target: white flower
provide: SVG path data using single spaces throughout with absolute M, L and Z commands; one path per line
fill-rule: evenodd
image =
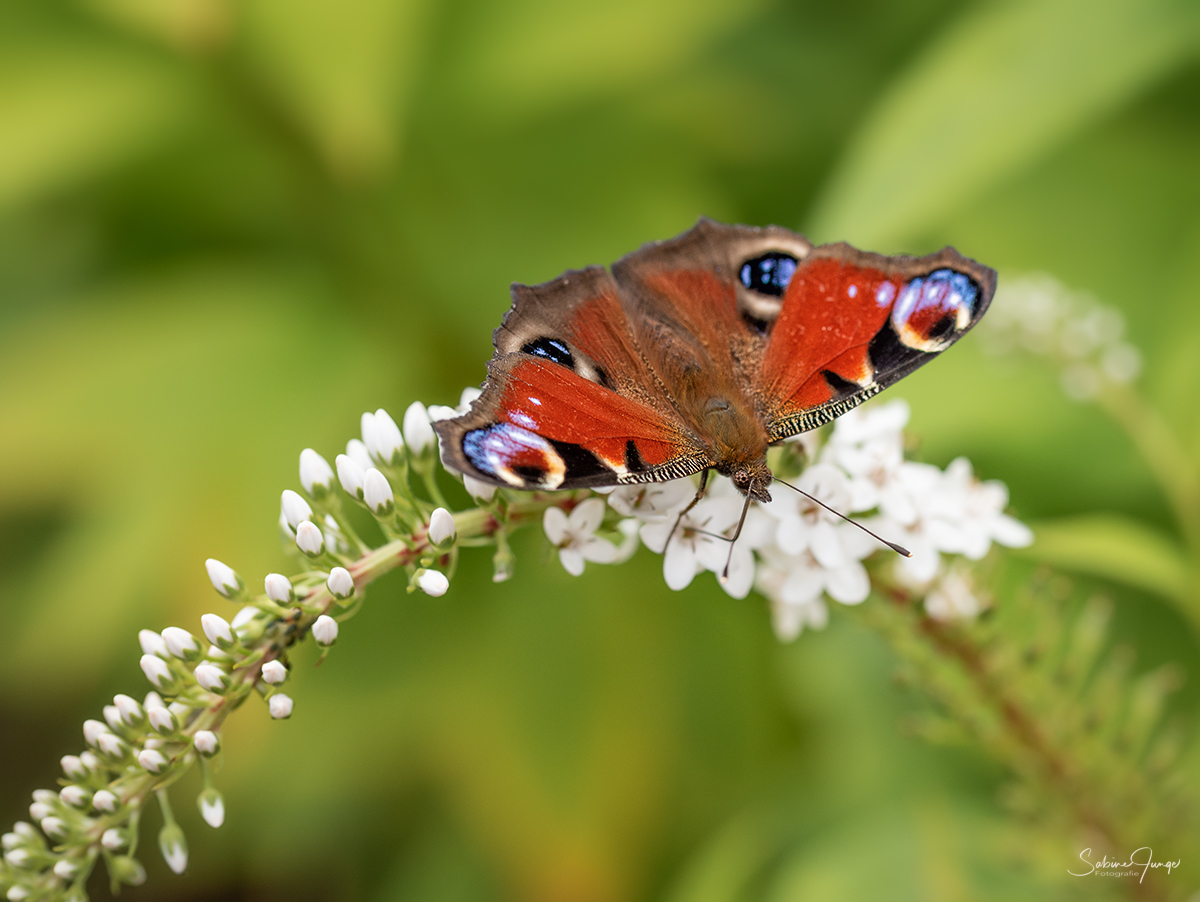
M 165 643 L 159 633 L 147 629 L 139 630 L 138 636 L 140 645 L 144 654 L 155 655 L 164 658 L 169 657 L 169 652 Z
M 136 700 L 127 695 L 119 694 L 114 697 L 114 704 L 118 709 L 123 720 L 127 724 L 133 725 L 142 719 L 143 715 L 142 709 Z
M 281 511 L 290 528 L 294 531 L 301 522 L 311 519 L 313 511 L 311 507 L 304 498 L 297 493 L 289 489 L 283 491 L 281 498 Z
M 118 758 L 123 757 L 127 750 L 125 745 L 118 737 L 111 733 L 104 733 L 99 736 L 97 740 L 97 746 L 101 752 L 114 758 Z
M 544 530 L 551 543 L 558 547 L 561 564 L 571 575 L 578 576 L 583 573 L 586 561 L 601 563 L 615 563 L 621 551 L 615 544 L 593 535 L 601 525 L 605 511 L 605 502 L 599 498 L 589 498 L 576 505 L 569 515 L 557 507 L 546 508 L 543 519 Z
M 422 591 L 433 597 L 439 597 L 445 594 L 449 587 L 449 581 L 444 574 L 436 570 L 425 569 L 418 572 L 416 579 L 417 584 Z
M 217 693 L 223 693 L 229 686 L 229 679 L 223 670 L 213 663 L 205 662 L 197 666 L 193 673 L 198 684 L 205 689 Z
M 347 569 L 340 567 L 334 567 L 330 572 L 327 582 L 327 589 L 338 599 L 348 599 L 354 594 L 355 589 L 353 577 Z
M 265 682 L 274 685 L 280 684 L 286 680 L 288 673 L 287 668 L 277 660 L 273 660 L 266 663 L 262 666 L 262 676 Z
M 111 851 L 118 851 L 126 845 L 126 841 L 120 831 L 115 828 L 110 828 L 103 833 L 101 840 L 101 844 L 107 849 Z
M 318 557 L 325 552 L 324 538 L 319 528 L 308 520 L 299 525 L 296 532 L 296 542 L 301 551 L 309 557 Z
M 850 477 L 848 485 L 849 495 L 841 512 L 848 514 L 880 507 L 884 512 L 903 521 L 910 520 L 901 509 L 892 509 L 897 505 L 907 504 L 908 500 L 895 482 L 903 459 L 903 428 L 907 424 L 910 412 L 906 401 L 897 400 L 887 404 L 855 409 L 845 414 L 837 420 L 831 436 L 821 453 L 821 462 L 837 465 Z
M 93 719 L 87 719 L 83 725 L 83 732 L 85 740 L 88 745 L 95 747 L 101 735 L 105 734 L 110 732 L 110 728 L 104 723 Z
M 205 563 L 206 569 L 211 582 L 216 591 L 223 596 L 229 598 L 233 597 L 239 593 L 243 584 L 234 570 L 216 559 L 207 559 Z
M 219 828 L 224 823 L 225 812 L 223 798 L 219 792 L 210 788 L 200 795 L 198 800 L 200 811 L 205 822 L 214 828 Z
M 364 499 L 369 509 L 379 516 L 387 516 L 394 508 L 394 497 L 392 489 L 387 479 L 382 472 L 372 467 L 366 471 L 364 481 Z
M 212 613 L 202 615 L 201 623 L 203 631 L 208 641 L 222 650 L 233 646 L 234 640 L 232 629 L 229 623 L 224 618 Z
M 157 732 L 161 734 L 168 734 L 172 733 L 176 730 L 178 725 L 176 719 L 170 710 L 164 706 L 154 706 L 147 709 L 150 723 L 152 728 Z
M 944 621 L 973 618 L 979 614 L 983 606 L 975 594 L 968 575 L 963 568 L 956 567 L 949 570 L 937 583 L 924 599 L 924 606 L 928 615 L 935 620 Z
M 335 460 L 339 482 L 346 493 L 355 498 L 362 500 L 364 496 L 365 468 L 349 456 L 345 455 L 338 455 Z M 368 458 L 368 465 L 371 465 Z
M 403 455 L 404 445 L 400 430 L 387 412 L 381 408 L 373 414 L 365 413 L 361 416 L 363 441 L 372 458 L 384 464 L 395 465 L 400 463 Z
M 311 448 L 306 448 L 301 452 L 299 460 L 299 478 L 304 489 L 311 497 L 318 498 L 323 496 L 331 487 L 334 474 L 329 464 L 321 455 Z
M 608 494 L 608 505 L 624 516 L 649 521 L 675 518 L 696 494 L 696 487 L 691 480 L 684 478 L 661 483 L 621 486 Z
M 292 585 L 286 576 L 276 573 L 270 573 L 265 577 L 264 584 L 266 595 L 272 600 L 281 604 L 288 604 L 295 599 Z M 248 606 L 240 610 L 234 621 L 235 628 L 243 624 L 238 623 L 239 617 L 247 621 L 253 618 L 257 612 L 255 608 Z
M 403 420 L 403 433 L 404 439 L 413 455 L 419 455 L 434 444 L 435 436 L 432 428 L 430 415 L 423 404 L 419 402 L 414 402 L 407 408 Z
M 168 765 L 168 759 L 160 752 L 156 749 L 144 749 L 136 755 L 138 763 L 146 770 L 152 773 L 159 773 Z
M 103 789 L 96 792 L 92 797 L 92 806 L 98 811 L 109 813 L 115 812 L 119 804 L 119 799 L 115 794 L 108 790 Z
M 794 556 L 808 551 L 822 567 L 837 568 L 849 561 L 861 560 L 875 550 L 875 542 L 861 530 L 838 517 L 827 509 L 798 493 L 780 489 L 771 503 L 765 506 L 766 511 L 779 521 L 774 541 L 784 554 Z M 803 471 L 796 483 L 796 487 L 837 511 L 848 510 L 850 500 L 849 481 L 840 470 L 830 464 L 816 464 Z
M 314 640 L 320 645 L 326 647 L 333 645 L 337 641 L 339 626 L 335 619 L 327 615 L 320 615 L 314 623 L 312 629 Z
M 80 757 L 72 755 L 68 755 L 61 758 L 60 763 L 65 774 L 68 778 L 75 779 L 83 779 L 87 777 L 89 771 L 84 766 Z
M 1015 519 L 1003 513 L 1008 501 L 1008 490 L 1001 481 L 980 482 L 974 478 L 970 462 L 961 456 L 950 463 L 944 474 L 942 490 L 945 519 L 953 523 L 954 530 L 941 530 L 939 535 L 941 551 L 961 554 L 976 561 L 986 555 L 993 541 L 1009 547 L 1025 547 L 1033 542 L 1033 534 L 1029 528 Z
M 452 514 L 444 508 L 439 507 L 431 514 L 427 533 L 430 543 L 436 546 L 440 546 L 453 540 L 456 534 L 455 522 Z
M 290 717 L 293 711 L 294 704 L 292 699 L 288 696 L 282 693 L 278 693 L 269 697 L 268 704 L 270 716 L 275 719 L 285 719 Z
M 199 644 L 193 635 L 185 629 L 178 627 L 167 627 L 162 632 L 162 637 L 169 651 L 174 657 L 185 660 L 192 659 L 198 656 L 201 651 Z
M 214 732 L 207 730 L 197 731 L 193 739 L 196 750 L 204 756 L 209 757 L 215 754 L 219 745 L 219 740 L 217 736 Z
M 90 802 L 92 794 L 82 787 L 75 785 L 69 785 L 60 790 L 59 797 L 63 803 L 73 808 L 85 808 Z
M 494 485 L 484 482 L 464 473 L 463 480 L 464 487 L 471 496 L 479 501 L 490 502 L 494 497 L 497 487 Z

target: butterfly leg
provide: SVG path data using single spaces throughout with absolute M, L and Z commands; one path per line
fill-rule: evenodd
M 664 544 L 664 553 L 675 533 L 678 530 L 683 518 L 693 509 L 704 496 L 708 482 L 709 470 L 705 469 L 701 473 L 699 486 L 696 494 L 689 504 L 679 513 L 673 527 Z

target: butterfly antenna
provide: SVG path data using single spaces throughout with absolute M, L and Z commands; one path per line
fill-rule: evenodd
M 912 552 L 900 545 L 886 540 L 858 522 L 848 517 L 806 492 L 774 475 L 774 480 L 797 492 L 838 517 L 862 530 L 883 544 L 905 557 L 912 557 Z
M 740 535 L 747 516 L 748 511 L 752 498 L 747 494 L 740 517 L 733 537 L 729 539 L 730 545 L 726 563 L 722 573 L 721 579 L 723 583 L 728 580 L 734 545 Z
M 709 471 L 706 468 L 701 474 L 698 490 L 696 494 L 691 501 L 678 515 L 664 545 L 664 555 L 675 533 L 678 529 L 685 515 L 690 512 L 703 497 L 705 493 L 707 484 Z

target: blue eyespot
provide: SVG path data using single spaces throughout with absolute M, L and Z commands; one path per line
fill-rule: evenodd
M 742 265 L 740 272 L 741 283 L 746 289 L 770 296 L 780 297 L 784 294 L 797 268 L 797 260 L 790 255 L 780 252 L 771 252 L 747 261 Z
M 971 324 L 980 289 L 968 276 L 950 269 L 939 269 L 926 276 L 912 279 L 903 286 L 892 310 L 892 324 L 903 343 L 910 347 L 929 352 L 940 351 Z

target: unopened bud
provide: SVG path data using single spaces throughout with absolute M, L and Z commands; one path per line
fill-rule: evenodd
M 176 718 L 168 708 L 164 706 L 155 706 L 147 709 L 151 727 L 157 732 L 164 735 L 174 733 L 178 728 L 178 724 Z
M 138 763 L 146 770 L 152 773 L 159 773 L 168 765 L 168 760 L 161 752 L 156 749 L 144 749 L 136 755 Z
M 144 654 L 157 655 L 163 658 L 167 658 L 170 654 L 164 641 L 159 633 L 147 629 L 139 630 L 138 636 L 140 645 Z
M 428 539 L 434 546 L 441 546 L 454 540 L 456 533 L 456 525 L 452 514 L 444 508 L 436 508 L 430 518 L 428 530 Z
M 148 680 L 159 689 L 168 689 L 173 683 L 174 679 L 166 662 L 156 655 L 144 654 L 140 660 L 141 667 Z
M 311 518 L 313 512 L 308 503 L 297 493 L 291 490 L 284 490 L 281 499 L 281 510 L 288 525 L 294 531 L 300 523 Z
M 92 797 L 92 805 L 96 810 L 107 813 L 111 813 L 115 812 L 119 804 L 119 800 L 117 796 L 108 790 L 102 790 L 96 792 Z
M 60 763 L 64 773 L 68 778 L 75 779 L 83 779 L 87 777 L 89 771 L 84 766 L 80 757 L 72 755 L 62 756 Z
M 318 500 L 323 497 L 331 488 L 334 474 L 327 461 L 313 449 L 309 448 L 303 450 L 300 455 L 299 466 L 299 473 L 300 481 L 304 489 L 310 496 Z
M 50 816 L 54 809 L 49 805 L 43 802 L 33 802 L 29 808 L 30 815 L 33 820 L 40 822 Z
M 217 753 L 219 746 L 219 740 L 217 736 L 214 732 L 207 730 L 201 730 L 196 732 L 193 740 L 195 747 L 198 752 L 206 757 L 210 757 Z
M 118 829 L 114 828 L 110 828 L 104 832 L 101 838 L 101 844 L 107 849 L 111 851 L 116 851 L 124 847 L 127 843 L 126 839 Z
M 335 567 L 331 571 L 327 581 L 327 588 L 338 600 L 343 600 L 353 596 L 355 589 L 353 578 L 347 569 L 340 567 Z
M 232 598 L 238 595 L 245 586 L 234 570 L 216 559 L 207 559 L 205 563 L 210 580 L 217 592 L 227 598 Z
M 327 615 L 320 615 L 313 625 L 312 632 L 314 639 L 319 645 L 327 647 L 335 643 L 337 639 L 339 630 L 338 622 L 333 618 Z
M 122 758 L 127 753 L 128 749 L 125 743 L 115 735 L 111 733 L 105 733 L 98 736 L 97 745 L 100 751 L 112 758 Z
M 339 482 L 346 493 L 355 498 L 362 500 L 364 496 L 365 469 L 357 462 L 347 455 L 338 455 L 335 460 Z
M 382 408 L 376 411 L 374 415 L 364 414 L 362 419 L 363 433 L 363 440 L 371 456 L 385 465 L 398 465 L 403 458 L 404 444 L 400 430 L 389 414 Z
M 97 744 L 100 736 L 111 731 L 105 723 L 92 719 L 87 719 L 83 725 L 83 732 L 85 740 L 88 745 L 95 747 Z
M 41 818 L 40 824 L 43 831 L 46 835 L 54 839 L 62 839 L 66 837 L 69 831 L 66 823 L 62 818 L 53 815 Z
M 182 874 L 186 869 L 188 861 L 188 851 L 185 837 L 182 830 L 177 824 L 172 822 L 164 825 L 159 832 L 158 841 L 160 851 L 169 868 L 176 874 Z
M 262 666 L 262 679 L 269 684 L 276 685 L 280 684 L 286 680 L 288 674 L 287 669 L 282 663 L 277 660 L 273 660 L 266 663 Z
M 124 729 L 125 725 L 118 708 L 114 705 L 107 705 L 103 707 L 102 712 L 105 720 L 111 729 L 116 730 L 120 730 Z
M 310 557 L 318 557 L 325 552 L 324 538 L 319 528 L 310 521 L 305 521 L 297 527 L 296 538 L 297 545 L 304 554 Z
M 141 722 L 143 718 L 143 713 L 142 708 L 135 699 L 127 695 L 119 694 L 114 697 L 114 702 L 123 720 L 126 724 L 133 725 Z
M 65 858 L 57 861 L 53 867 L 53 871 L 56 876 L 65 881 L 71 880 L 79 871 L 81 864 L 82 863 Z
M 439 597 L 445 594 L 449 587 L 449 581 L 444 574 L 436 570 L 420 570 L 417 575 L 416 582 L 423 592 L 434 597 Z
M 63 803 L 72 808 L 81 809 L 86 808 L 90 802 L 92 794 L 87 790 L 77 785 L 69 785 L 60 790 L 59 797 Z
M 366 471 L 364 483 L 364 499 L 369 509 L 378 516 L 386 516 L 394 510 L 394 495 L 391 487 L 385 475 L 377 469 L 371 468 Z
M 406 411 L 403 421 L 403 430 L 404 438 L 411 452 L 415 456 L 420 455 L 435 444 L 435 435 L 431 425 L 431 419 L 427 410 L 421 402 L 413 402 Z
M 139 861 L 131 856 L 124 855 L 111 857 L 107 862 L 109 873 L 113 880 L 126 885 L 137 886 L 142 885 L 146 879 L 145 869 Z M 117 840 L 122 844 L 116 848 L 120 848 L 127 842 L 122 838 Z
M 485 502 L 489 502 L 493 499 L 497 487 L 477 479 L 464 473 L 463 478 L 464 487 L 473 498 Z
M 290 717 L 292 713 L 294 705 L 293 700 L 288 696 L 282 693 L 278 693 L 269 697 L 268 704 L 270 716 L 275 719 L 286 719 Z
M 267 575 L 264 581 L 265 590 L 269 599 L 281 604 L 287 604 L 295 600 L 294 591 L 289 579 L 284 574 L 272 573 Z M 242 615 L 247 611 L 251 612 L 246 617 L 253 617 L 255 613 L 255 608 L 244 608 L 238 615 Z
M 223 650 L 232 648 L 234 644 L 234 639 L 231 626 L 225 619 L 213 613 L 202 615 L 201 623 L 203 631 L 209 642 Z
M 224 822 L 225 812 L 223 799 L 219 791 L 212 787 L 207 787 L 197 799 L 198 806 L 204 820 L 213 828 L 219 828 Z
M 220 668 L 213 663 L 205 662 L 198 665 L 193 671 L 196 681 L 202 688 L 215 693 L 222 694 L 228 689 L 230 682 L 228 675 Z
M 201 647 L 193 635 L 185 629 L 178 627 L 168 627 L 162 631 L 162 637 L 171 655 L 182 660 L 197 660 L 202 654 Z

